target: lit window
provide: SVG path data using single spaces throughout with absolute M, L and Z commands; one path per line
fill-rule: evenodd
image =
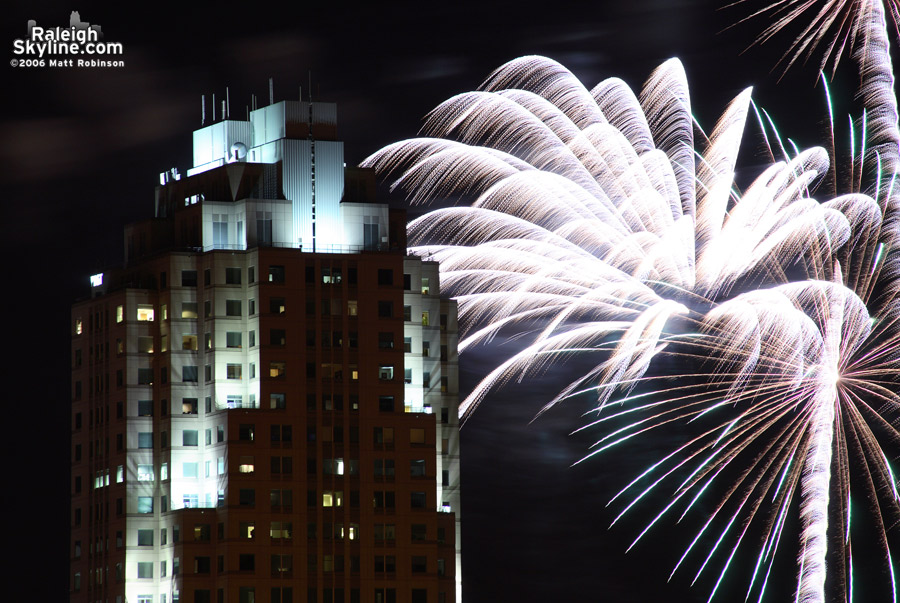
M 231 409 L 243 407 L 242 396 L 241 394 L 228 394 L 226 400 L 227 408 Z
M 198 351 L 198 336 L 195 334 L 189 334 L 187 335 L 182 335 L 182 350 Z
M 348 316 L 357 316 L 358 312 L 358 305 L 357 300 L 348 300 Z
M 226 364 L 226 373 L 227 379 L 240 380 L 242 377 L 242 364 Z
M 423 277 L 421 280 L 421 291 L 422 295 L 428 295 L 430 291 L 429 283 L 429 279 Z
M 124 469 L 123 465 L 119 465 L 117 466 L 116 477 L 116 483 L 123 483 L 124 481 Z
M 250 539 L 254 538 L 255 523 L 253 522 L 239 522 L 239 538 Z
M 422 314 L 422 325 L 425 326 L 429 326 L 429 312 L 427 311 L 423 311 Z
M 166 320 L 168 320 L 167 306 L 168 305 L 164 303 L 162 304 L 161 305 L 161 319 L 165 321 Z
M 153 449 L 153 436 L 152 432 L 139 432 L 138 435 L 138 449 Z
M 284 266 L 273 265 L 269 266 L 268 277 L 269 282 L 276 283 L 281 283 L 285 282 L 285 270 Z
M 198 398 L 182 398 L 182 414 L 198 414 Z
M 116 323 L 120 323 L 124 321 L 124 306 L 119 304 L 116 308 Z
M 163 352 L 167 352 L 168 350 L 168 335 L 163 334 L 162 336 L 161 334 L 161 340 L 160 351 Z
M 139 464 L 137 468 L 137 481 L 154 481 L 154 469 L 152 464 Z
M 324 491 L 322 497 L 322 507 L 339 507 L 343 506 L 343 491 Z
M 137 502 L 138 502 L 137 509 L 138 513 L 146 514 L 153 513 L 153 497 L 149 496 L 139 496 Z
M 197 508 L 199 505 L 199 495 L 194 493 L 185 493 L 182 498 L 183 508 Z
M 164 461 L 161 465 L 161 468 L 160 479 L 164 481 L 168 479 L 168 463 Z
M 286 362 L 274 362 L 270 362 L 269 376 L 275 378 L 280 377 L 284 377 L 286 373 Z
M 198 302 L 182 302 L 181 319 L 198 319 Z
M 275 314 L 284 314 L 286 307 L 286 303 L 284 298 L 274 297 L 270 299 L 270 313 Z
M 391 366 L 384 365 L 379 367 L 379 380 L 392 380 L 394 372 L 394 368 L 395 367 Z
M 140 304 L 137 308 L 137 321 L 154 321 L 154 310 L 152 305 Z
M 274 521 L 270 523 L 270 538 L 275 539 L 290 539 L 292 536 L 292 522 L 286 522 Z
M 254 456 L 240 456 L 239 473 L 252 473 L 255 471 Z
M 425 428 L 410 428 L 410 443 L 415 444 L 425 444 Z
M 285 401 L 286 397 L 284 393 L 270 393 L 270 408 L 276 408 L 281 409 L 285 408 Z
M 182 476 L 185 478 L 197 478 L 199 475 L 199 462 L 184 462 L 182 465 Z

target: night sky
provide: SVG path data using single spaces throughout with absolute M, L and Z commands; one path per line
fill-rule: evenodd
M 649 0 L 581 2 L 557 0 L 536 4 L 526 2 L 368 3 L 364 6 L 325 2 L 222 2 L 198 8 L 180 4 L 92 2 L 5 6 L 1 40 L 11 60 L 13 39 L 24 37 L 28 18 L 45 27 L 68 25 L 70 11 L 79 10 L 83 21 L 102 25 L 105 40 L 124 43 L 124 69 L 26 69 L 4 65 L 0 138 L 5 256 L 14 273 L 7 281 L 7 379 L 13 390 L 6 400 L 6 464 L 7 551 L 17 557 L 4 567 L 6 600 L 63 601 L 67 595 L 69 432 L 69 305 L 88 293 L 87 276 L 122 262 L 124 224 L 151 216 L 157 174 L 176 165 L 183 174 L 190 167 L 191 131 L 200 126 L 200 95 L 221 100 L 229 87 L 232 117 L 243 118 L 252 93 L 264 104 L 272 76 L 277 100 L 306 95 L 310 73 L 314 99 L 336 102 L 347 164 L 356 164 L 383 145 L 415 135 L 424 115 L 443 99 L 475 88 L 496 66 L 523 54 L 544 54 L 564 64 L 590 88 L 606 76 L 619 76 L 637 90 L 655 66 L 675 55 L 685 63 L 696 118 L 709 131 L 728 101 L 752 84 L 756 101 L 771 110 L 782 127 L 806 144 L 820 142 L 825 103 L 814 65 L 795 69 L 779 84 L 773 68 L 790 35 L 744 52 L 765 21 L 752 21 L 720 33 L 759 4 L 717 10 L 717 3 L 700 0 Z M 680 542 L 663 530 L 627 555 L 623 552 L 640 523 L 606 530 L 615 513 L 603 505 L 652 456 L 655 443 L 642 442 L 625 455 L 605 457 L 572 467 L 593 441 L 590 433 L 569 436 L 587 405 L 576 403 L 530 421 L 560 383 L 551 378 L 502 393 L 481 408 L 462 432 L 464 598 L 467 603 L 499 601 L 706 601 L 708 587 L 687 589 L 687 575 L 665 584 Z M 763 160 L 753 158 L 754 137 L 748 136 L 740 178 L 755 174 Z M 480 364 L 463 355 L 464 386 L 473 384 Z M 838 102 L 852 98 L 853 86 L 834 90 Z M 15 575 L 34 576 L 38 582 L 10 580 Z

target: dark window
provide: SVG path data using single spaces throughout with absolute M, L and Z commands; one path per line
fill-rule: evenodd
M 198 283 L 198 276 L 196 270 L 182 270 L 181 275 L 181 283 L 183 287 L 196 287 Z
M 243 506 L 255 506 L 255 489 L 239 489 L 239 504 Z
M 225 280 L 226 284 L 234 284 L 238 285 L 241 284 L 241 268 L 237 267 L 225 267 Z
M 393 285 L 393 269 L 378 269 L 378 285 Z
M 409 291 L 411 290 L 411 275 L 409 274 L 404 274 L 404 290 Z
M 393 316 L 393 302 L 389 301 L 378 301 L 378 316 L 382 318 L 389 318 Z
M 379 337 L 378 344 L 380 349 L 392 349 L 394 346 L 394 334 L 391 332 L 380 332 Z

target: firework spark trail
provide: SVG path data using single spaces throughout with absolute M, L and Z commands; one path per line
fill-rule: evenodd
M 647 529 L 680 504 L 682 518 L 713 485 L 725 495 L 679 563 L 683 563 L 706 530 L 725 524 L 699 571 L 714 563 L 712 551 L 729 546 L 714 592 L 754 520 L 765 532 L 748 595 L 758 580 L 762 599 L 792 503 L 800 498 L 799 600 L 823 602 L 830 486 L 839 484 L 839 529 L 849 531 L 849 468 L 843 460 L 832 475 L 832 449 L 861 455 L 876 469 L 871 478 L 880 485 L 890 473 L 869 421 L 899 440 L 899 433 L 862 401 L 874 393 L 892 412 L 899 404 L 890 384 L 898 372 L 896 311 L 887 313 L 874 338 L 866 302 L 878 291 L 879 308 L 892 307 L 895 291 L 875 289 L 888 276 L 900 273 L 885 245 L 884 211 L 893 212 L 886 195 L 849 194 L 821 203 L 808 195 L 831 165 L 823 148 L 783 154 L 739 196 L 732 190 L 736 159 L 749 107 L 749 90 L 738 96 L 725 111 L 701 152 L 696 149 L 688 88 L 681 63 L 672 59 L 656 70 L 638 96 L 614 77 L 589 90 L 561 65 L 543 57 L 522 57 L 496 70 L 478 91 L 453 97 L 428 114 L 423 137 L 392 144 L 365 160 L 417 204 L 464 198 L 466 205 L 430 211 L 408 225 L 413 252 L 440 262 L 442 285 L 458 297 L 463 351 L 518 329 L 527 342 L 485 377 L 459 408 L 466 418 L 496 386 L 538 374 L 576 354 L 599 358 L 547 405 L 593 390 L 598 398 L 592 429 L 610 428 L 592 455 L 677 422 L 722 421 L 677 447 L 613 498 L 635 489 L 622 514 L 673 479 L 681 481 L 666 508 L 647 525 Z M 633 389 L 641 383 L 654 387 L 651 365 L 663 353 L 686 361 L 685 385 L 654 388 L 656 397 L 644 403 Z M 869 147 L 884 148 L 889 136 L 873 134 L 870 121 Z M 606 410 L 612 401 L 623 403 L 622 413 Z M 769 456 L 751 457 L 760 446 Z

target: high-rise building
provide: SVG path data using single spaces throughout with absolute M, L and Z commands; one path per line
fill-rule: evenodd
M 251 111 L 248 121 L 221 119 L 193 132 L 193 166 L 183 177 L 174 169 L 162 174 L 155 196 L 155 217 L 125 228 L 125 267 L 91 277 L 91 296 L 72 308 L 71 602 L 93 603 L 448 603 L 460 600 L 460 532 L 456 305 L 439 297 L 438 264 L 406 255 L 404 215 L 376 202 L 374 174 L 344 166 L 334 104 L 284 101 Z

